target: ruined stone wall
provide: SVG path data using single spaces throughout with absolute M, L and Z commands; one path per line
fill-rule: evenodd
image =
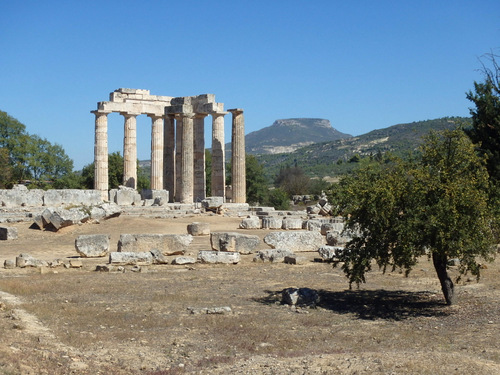
M 85 205 L 89 206 L 103 203 L 100 192 L 95 190 L 64 189 L 60 190 L 49 190 L 33 189 L 29 190 L 25 185 L 15 185 L 13 189 L 0 189 L 0 207 L 14 208 L 19 207 L 35 207 L 50 206 L 52 207 L 74 205 Z

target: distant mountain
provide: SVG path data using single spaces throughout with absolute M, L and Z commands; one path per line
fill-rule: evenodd
M 286 153 L 270 155 L 259 155 L 258 159 L 263 165 L 269 177 L 278 174 L 280 166 L 297 165 L 304 169 L 309 175 L 320 177 L 336 175 L 345 173 L 348 168 L 349 161 L 354 155 L 365 156 L 373 155 L 389 151 L 401 155 L 418 148 L 422 141 L 422 137 L 432 130 L 440 130 L 454 128 L 461 124 L 470 124 L 470 119 L 461 117 L 447 117 L 438 119 L 396 125 L 372 131 L 363 135 L 326 142 L 312 144 L 298 149 L 291 153 Z
M 325 119 L 308 118 L 277 119 L 272 125 L 250 133 L 245 136 L 246 152 L 253 154 L 272 154 L 292 152 L 300 148 L 314 143 L 325 142 L 352 137 L 353 136 L 341 132 L 332 127 L 330 121 Z

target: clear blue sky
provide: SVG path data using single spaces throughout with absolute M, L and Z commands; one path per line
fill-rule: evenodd
M 149 89 L 153 95 L 184 96 L 212 93 L 228 108 L 242 107 L 245 111 L 246 133 L 268 126 L 280 118 L 311 117 L 328 119 L 337 130 L 355 135 L 401 123 L 451 116 L 468 116 L 470 104 L 464 94 L 481 80 L 479 57 L 500 47 L 500 0 L 446 1 L 395 0 L 253 1 L 104 1 L 22 1 L 0 0 L 0 108 L 26 125 L 27 131 L 62 145 L 78 169 L 93 161 L 94 117 L 91 113 L 98 101 L 108 100 L 109 93 L 120 87 Z M 122 152 L 123 117 L 113 113 L 109 118 L 109 150 Z M 150 119 L 141 115 L 138 119 L 139 159 L 150 159 Z M 230 117 L 226 117 L 226 140 L 229 141 Z M 205 123 L 209 135 L 210 117 Z

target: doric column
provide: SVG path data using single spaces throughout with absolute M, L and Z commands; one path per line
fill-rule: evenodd
M 164 183 L 163 188 L 169 191 L 169 197 L 170 201 L 174 201 L 175 191 L 175 120 L 173 116 L 166 116 L 164 120 L 164 164 Z
M 193 203 L 193 182 L 194 178 L 193 167 L 194 166 L 193 159 L 193 123 L 194 113 L 185 113 L 181 115 L 182 119 L 182 151 L 180 171 L 181 178 L 180 185 L 180 203 Z
M 123 185 L 136 189 L 137 185 L 137 154 L 136 121 L 137 113 L 126 113 L 124 112 L 120 114 L 124 116 L 124 141 L 123 154 L 124 162 Z
M 193 192 L 195 201 L 200 201 L 206 198 L 206 185 L 205 162 L 205 149 L 204 126 L 204 118 L 208 115 L 197 113 L 194 118 L 194 142 L 193 146 L 194 162 L 194 188 Z
M 174 202 L 180 202 L 180 198 L 181 180 L 182 179 L 181 172 L 182 151 L 183 119 L 178 113 L 175 117 L 176 124 L 175 139 L 175 195 Z
M 164 151 L 163 146 L 164 139 L 163 128 L 163 116 L 153 115 L 148 115 L 152 120 L 151 145 L 151 190 L 163 190 L 163 155 Z
M 224 124 L 224 116 L 228 112 L 218 112 L 216 113 L 211 113 L 212 117 L 212 160 L 211 183 L 211 196 L 220 196 L 225 197 L 225 157 Z
M 246 203 L 246 182 L 245 159 L 245 146 L 244 123 L 243 109 L 231 109 L 227 111 L 232 112 L 232 202 L 237 203 Z
M 107 115 L 111 112 L 97 111 L 90 111 L 95 114 L 95 134 L 94 157 L 94 189 L 100 191 L 103 200 L 108 200 L 108 145 L 107 122 Z

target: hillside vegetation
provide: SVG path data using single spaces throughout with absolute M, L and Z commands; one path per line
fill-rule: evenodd
M 433 130 L 437 131 L 445 129 L 450 129 L 460 126 L 467 126 L 471 123 L 469 118 L 459 117 L 447 117 L 443 118 L 395 125 L 387 128 L 374 130 L 363 135 L 326 142 L 312 144 L 298 149 L 292 153 L 270 154 L 262 154 L 257 156 L 259 162 L 263 165 L 267 175 L 271 177 L 277 175 L 282 166 L 297 166 L 301 168 L 311 177 L 332 177 L 344 174 L 350 171 L 360 162 L 371 157 L 380 157 L 384 153 L 389 152 L 399 155 L 403 155 L 416 151 L 421 143 L 422 136 Z

